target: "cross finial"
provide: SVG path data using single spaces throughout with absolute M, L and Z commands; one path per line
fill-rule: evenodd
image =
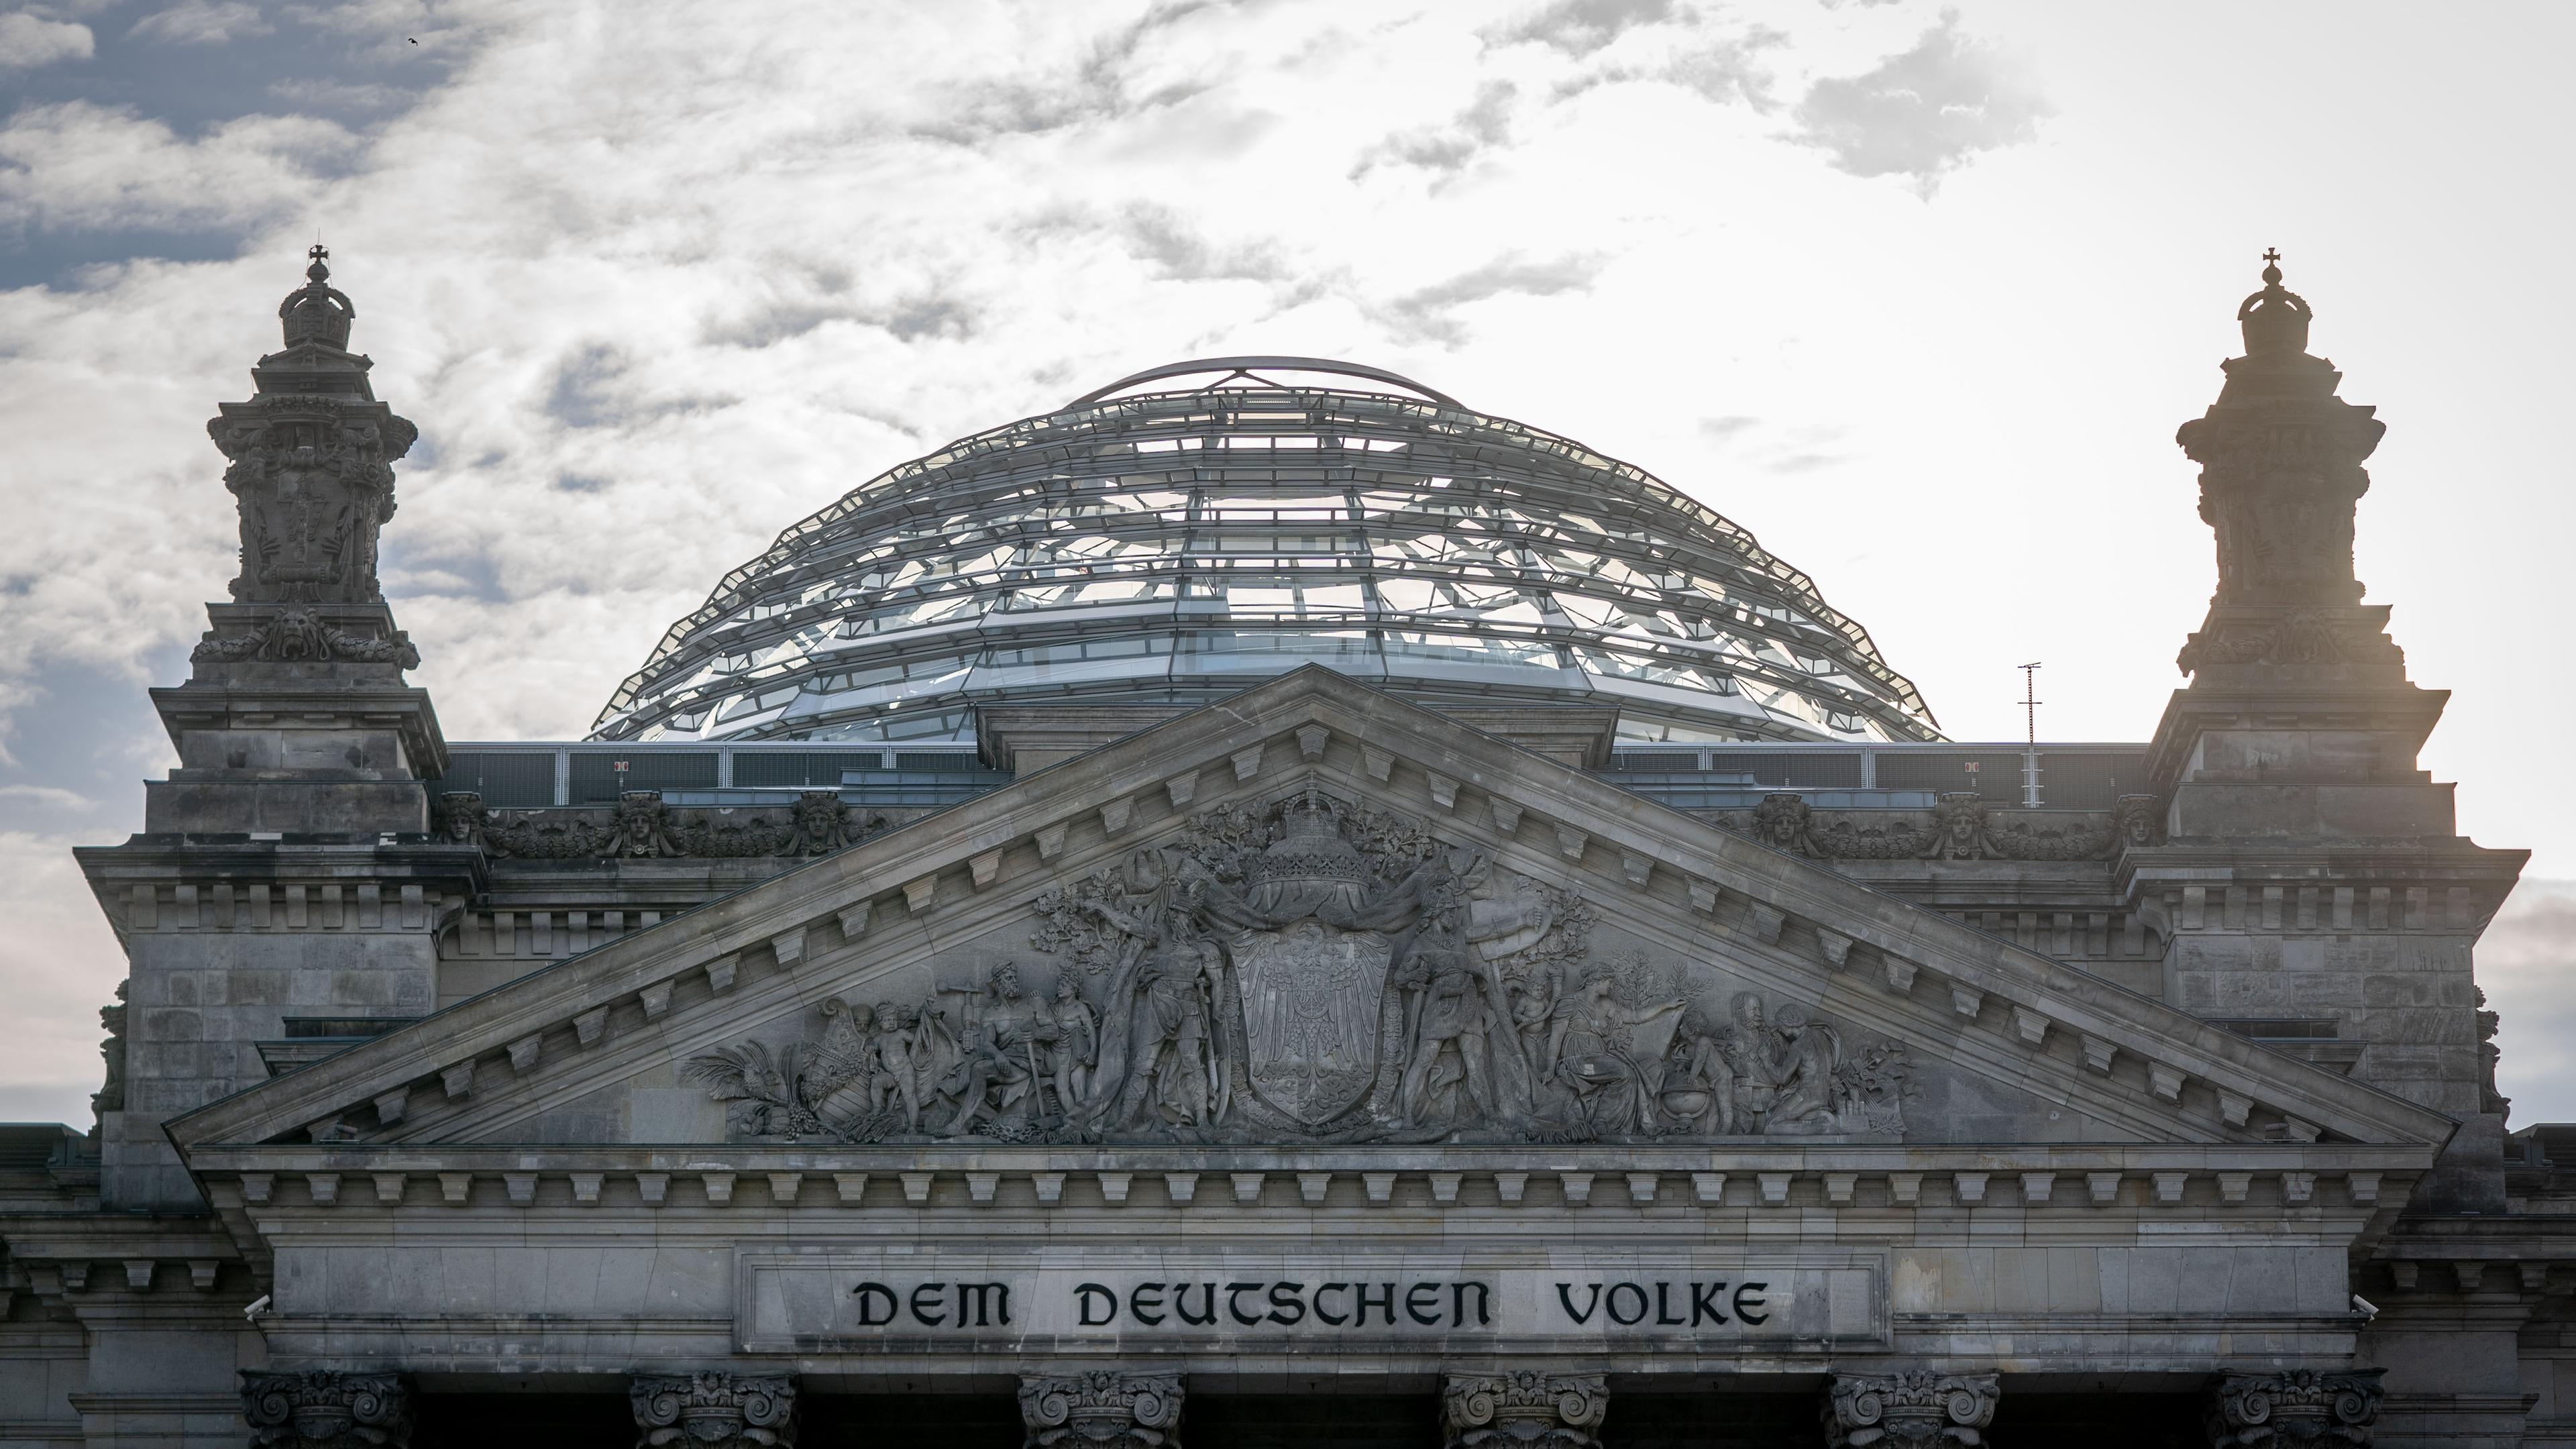
M 315 262 L 326 260 L 329 254 L 326 247 L 318 242 L 308 249 L 308 257 Z
M 2276 264 L 2281 259 L 2277 249 L 2268 247 L 2262 258 L 2268 263 Z

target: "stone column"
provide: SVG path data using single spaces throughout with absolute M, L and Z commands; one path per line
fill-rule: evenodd
M 318 1369 L 294 1372 L 241 1370 L 241 1401 L 254 1449 L 407 1449 L 413 1428 L 409 1392 L 398 1374 Z
M 1963 1375 L 1916 1370 L 1883 1375 L 1837 1375 L 1827 1387 L 1821 1415 L 1826 1441 L 1834 1449 L 1855 1449 L 1889 1443 L 1908 1446 L 1966 1446 L 1982 1445 L 1999 1400 L 1999 1379 L 1994 1373 Z
M 2382 1398 L 2381 1369 L 2341 1371 L 2298 1370 L 2262 1375 L 2227 1375 L 2214 1390 L 2204 1413 L 2209 1442 L 2218 1449 L 2263 1445 L 2369 1446 Z
M 635 1375 L 630 1384 L 630 1401 L 638 1433 L 638 1449 L 680 1444 L 692 1449 L 793 1449 L 797 1433 L 795 1380 L 790 1376 L 749 1376 L 719 1370 L 663 1375 Z
M 1063 1444 L 1085 1449 L 1178 1449 L 1185 1390 L 1181 1374 L 1136 1372 L 1111 1369 L 1088 1369 L 1059 1374 L 1023 1375 L 1018 1395 L 1026 1431 L 1023 1449 L 1052 1449 Z
M 1469 1449 L 1489 1445 L 1519 1449 L 1598 1449 L 1607 1402 L 1603 1374 L 1558 1374 L 1526 1369 L 1487 1374 L 1453 1373 L 1443 1378 L 1442 1426 L 1445 1449 Z

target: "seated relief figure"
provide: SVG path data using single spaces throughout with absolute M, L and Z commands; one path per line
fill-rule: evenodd
M 980 984 L 946 976 L 920 1002 L 824 1003 L 818 1037 L 781 1046 L 754 1040 L 692 1059 L 684 1070 L 723 1103 L 733 1137 L 870 1141 L 949 1138 L 1002 1141 L 1564 1141 L 1777 1134 L 1901 1133 L 1904 1060 L 1895 1043 L 1846 1036 L 1793 1002 L 1771 1010 L 1755 991 L 1735 991 L 1722 1025 L 1711 1027 L 1693 998 L 1724 970 L 1623 954 L 1619 968 L 1590 959 L 1591 907 L 1579 897 L 1440 842 L 1413 825 L 1308 792 L 1262 809 L 1225 806 L 1196 818 L 1189 835 L 1037 898 L 1035 947 L 1053 957 L 1053 977 L 1031 990 L 1017 962 L 990 965 Z
M 1616 975 L 1606 967 L 1596 967 L 1588 974 L 1582 989 L 1553 1008 L 1549 1043 L 1550 1079 L 1572 1095 L 1587 1125 L 1608 1136 L 1638 1129 L 1652 1134 L 1660 1123 L 1655 1099 L 1662 1093 L 1666 1052 L 1687 1001 L 1680 998 L 1632 1007 L 1615 999 Z

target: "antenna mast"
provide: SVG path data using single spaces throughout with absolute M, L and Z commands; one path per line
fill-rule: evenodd
M 2040 804 L 2039 781 L 2039 759 L 2036 743 L 2035 711 L 2039 702 L 2035 696 L 2035 673 L 2043 664 L 2036 661 L 2017 666 L 2025 675 L 2026 746 L 2023 756 L 2023 807 L 2036 809 Z

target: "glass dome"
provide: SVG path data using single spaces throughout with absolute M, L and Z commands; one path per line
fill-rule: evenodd
M 1806 576 L 1762 549 L 1748 532 L 1642 471 L 1561 437 L 1474 411 L 1392 373 L 1313 358 L 1223 358 L 1162 366 L 892 469 L 782 533 L 765 553 L 724 577 L 702 608 L 675 623 L 596 720 L 595 739 L 971 741 L 976 705 L 1002 703 L 1202 704 L 1314 662 L 1427 705 L 1582 705 L 1617 709 L 1622 743 L 1746 740 L 1906 741 L 1941 738 L 1917 690 L 1883 662 L 1865 630 L 1829 607 Z

